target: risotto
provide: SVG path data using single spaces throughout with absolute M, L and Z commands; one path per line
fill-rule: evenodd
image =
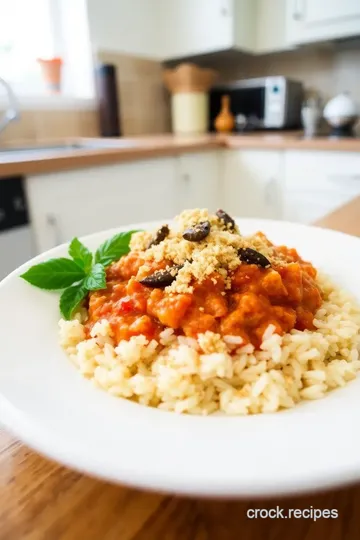
M 130 252 L 109 266 L 106 271 L 106 289 L 90 292 L 83 306 L 70 321 L 60 320 L 60 343 L 78 370 L 95 384 L 115 396 L 130 399 L 141 404 L 179 413 L 208 414 L 218 411 L 228 414 L 252 414 L 270 412 L 292 407 L 301 401 L 321 398 L 329 391 L 355 378 L 360 365 L 358 357 L 360 320 L 360 309 L 352 298 L 318 273 L 311 263 L 303 260 L 293 248 L 274 246 L 261 231 L 247 238 L 241 234 L 232 218 L 220 209 L 214 216 L 206 210 L 187 210 L 175 219 L 172 227 L 165 225 L 156 231 L 137 232 L 131 237 Z

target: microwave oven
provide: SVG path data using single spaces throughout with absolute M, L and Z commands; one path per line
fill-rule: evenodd
M 235 118 L 235 131 L 248 131 L 272 129 L 278 130 L 297 129 L 301 127 L 301 110 L 304 93 L 302 83 L 281 76 L 260 78 L 241 80 L 232 83 L 215 86 L 211 89 L 209 99 L 209 125 L 210 131 L 215 131 L 214 121 L 221 109 L 221 99 L 223 95 L 229 95 L 231 111 Z

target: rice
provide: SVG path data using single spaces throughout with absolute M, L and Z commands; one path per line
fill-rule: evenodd
M 242 345 L 242 339 L 237 336 L 222 336 L 209 332 L 199 335 L 197 339 L 176 335 L 169 327 L 161 333 L 158 341 L 149 341 L 143 336 L 132 337 L 129 341 L 114 342 L 109 323 L 104 319 L 93 326 L 90 339 L 86 339 L 83 324 L 84 314 L 71 321 L 60 320 L 60 343 L 80 373 L 99 387 L 118 397 L 127 398 L 142 404 L 177 413 L 204 414 L 220 412 L 232 415 L 243 415 L 272 412 L 292 407 L 303 400 L 312 400 L 322 398 L 331 390 L 343 386 L 355 378 L 360 366 L 359 354 L 360 340 L 360 308 L 352 297 L 322 276 L 318 276 L 318 283 L 325 295 L 324 302 L 314 318 L 315 331 L 302 331 L 294 330 L 282 336 L 275 333 L 272 324 L 265 330 L 260 350 L 255 350 L 252 344 Z

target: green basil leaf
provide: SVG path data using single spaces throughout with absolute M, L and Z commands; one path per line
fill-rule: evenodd
M 100 263 L 106 267 L 112 262 L 119 260 L 122 256 L 127 254 L 130 250 L 129 246 L 132 234 L 139 231 L 134 230 L 120 233 L 114 236 L 110 239 L 106 241 L 100 246 L 96 252 L 95 257 L 95 263 Z
M 99 263 L 93 266 L 89 274 L 84 278 L 83 283 L 84 287 L 88 290 L 97 290 L 106 288 L 106 275 L 104 266 Z
M 64 290 L 61 295 L 59 304 L 61 313 L 65 319 L 70 320 L 75 310 L 86 296 L 87 296 L 88 292 L 84 286 L 82 280 Z
M 93 258 L 91 253 L 86 246 L 79 241 L 79 239 L 75 237 L 70 243 L 68 253 L 77 264 L 87 272 L 90 270 L 92 263 L 92 258 Z
M 85 272 L 73 260 L 65 258 L 56 258 L 33 266 L 20 276 L 21 277 L 32 285 L 42 289 L 51 290 L 56 290 L 63 289 L 79 281 L 85 276 Z

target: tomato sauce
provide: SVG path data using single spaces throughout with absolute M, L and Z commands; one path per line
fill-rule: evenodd
M 156 338 L 165 327 L 173 328 L 177 334 L 193 337 L 208 330 L 225 335 L 241 336 L 245 343 L 251 343 L 259 348 L 263 334 L 269 324 L 273 324 L 277 333 L 281 335 L 295 328 L 299 330 L 312 329 L 314 316 L 322 301 L 321 295 L 315 281 L 317 271 L 311 264 L 302 260 L 294 249 L 278 246 L 277 252 L 285 256 L 288 263 L 280 264 L 264 269 L 252 264 L 241 264 L 231 275 L 231 289 L 225 289 L 224 279 L 219 274 L 213 274 L 200 283 L 193 283 L 193 293 L 168 293 L 161 289 L 151 289 L 140 284 L 136 278 L 138 270 L 144 263 L 139 253 L 132 252 L 107 268 L 107 289 L 89 293 L 89 316 L 87 327 L 88 332 L 95 322 L 101 319 L 108 319 L 115 335 L 116 340 L 128 339 L 132 336 L 143 334 L 149 339 Z M 165 268 L 169 262 L 149 264 L 151 272 Z

